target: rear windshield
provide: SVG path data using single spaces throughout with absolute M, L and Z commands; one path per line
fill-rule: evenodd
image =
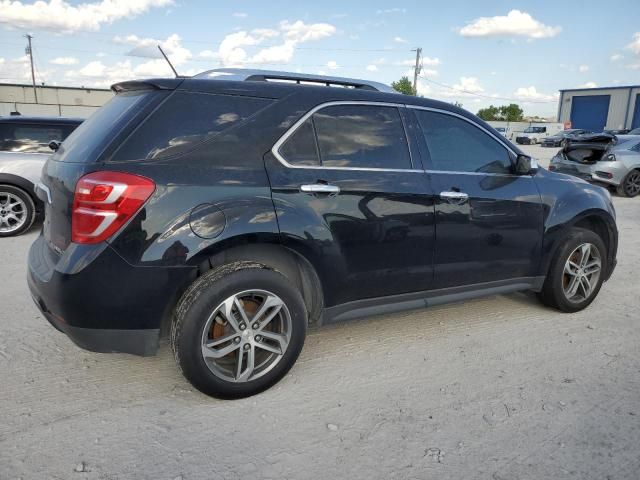
M 0 151 L 6 151 L 24 153 L 37 153 L 52 154 L 53 152 L 48 145 L 51 141 L 63 141 L 77 126 L 73 124 L 47 124 L 41 123 L 35 124 L 10 122 L 12 123 L 0 123 Z
M 53 158 L 58 161 L 74 163 L 83 163 L 94 162 L 106 146 L 121 129 L 140 109 L 154 92 L 150 90 L 143 90 L 117 94 L 108 102 L 81 124 L 65 141 Z
M 196 146 L 222 133 L 231 130 L 273 102 L 273 99 L 180 91 L 176 91 L 151 115 L 131 135 L 113 157 L 112 161 L 152 160 L 176 156 L 191 150 Z

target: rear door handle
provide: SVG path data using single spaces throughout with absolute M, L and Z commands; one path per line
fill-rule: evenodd
M 469 195 L 463 192 L 449 191 L 444 191 L 440 193 L 440 198 L 452 204 L 462 204 L 468 201 Z
M 300 191 L 306 193 L 319 193 L 323 194 L 336 195 L 340 193 L 340 189 L 338 186 L 329 184 L 315 183 L 317 184 L 306 184 L 300 186 Z

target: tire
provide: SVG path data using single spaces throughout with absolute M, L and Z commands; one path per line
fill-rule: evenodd
M 34 201 L 29 194 L 20 188 L 10 185 L 2 184 L 0 187 L 0 237 L 7 237 L 20 235 L 28 230 L 32 225 L 35 219 L 36 213 Z
M 296 361 L 303 346 L 306 334 L 307 312 L 303 299 L 298 289 L 282 274 L 264 265 L 251 262 L 234 262 L 209 271 L 197 279 L 186 291 L 176 307 L 171 330 L 171 346 L 177 363 L 188 381 L 196 388 L 207 395 L 224 399 L 243 398 L 259 393 L 277 383 L 290 369 Z M 261 312 L 262 306 L 266 309 L 259 319 L 255 319 Z M 260 329 L 255 327 L 260 321 L 264 322 Z M 268 320 L 273 312 L 277 312 L 272 319 Z M 248 373 L 252 363 L 255 369 Z
M 580 228 L 573 228 L 558 249 L 551 262 L 542 290 L 538 295 L 543 304 L 557 309 L 564 312 L 577 312 L 587 307 L 596 297 L 601 287 L 607 267 L 606 247 L 602 239 L 592 231 Z M 580 284 L 579 280 L 575 283 L 571 283 L 575 275 L 567 272 L 567 268 L 575 272 L 580 269 L 567 265 L 571 256 L 573 264 L 577 264 L 582 268 L 586 265 L 585 272 L 594 271 L 594 274 L 587 275 L 587 283 Z M 587 258 L 586 264 L 580 263 L 584 245 L 590 245 L 591 259 Z M 595 267 L 588 268 L 596 263 L 595 257 L 599 259 L 599 269 L 595 275 Z M 570 298 L 571 286 L 576 286 L 576 295 Z M 589 284 L 589 289 L 583 288 L 585 284 Z
M 640 170 L 635 169 L 629 172 L 625 177 L 621 183 L 617 188 L 617 192 L 620 196 L 633 197 L 637 196 L 640 192 Z
M 536 138 L 532 138 L 530 141 L 531 146 L 532 145 L 536 145 L 537 144 L 537 140 Z

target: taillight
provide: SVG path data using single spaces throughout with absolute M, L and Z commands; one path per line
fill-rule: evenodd
M 554 171 L 556 170 L 556 166 L 552 165 L 549 165 L 548 170 L 550 171 Z
M 140 176 L 127 173 L 104 171 L 87 174 L 79 179 L 75 189 L 72 216 L 72 241 L 76 243 L 91 244 L 102 242 L 111 236 L 135 214 L 149 198 L 155 189 L 155 183 L 150 179 Z

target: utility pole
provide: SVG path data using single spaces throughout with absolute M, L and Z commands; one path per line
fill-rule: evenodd
M 32 81 L 33 88 L 35 101 L 36 105 L 38 103 L 36 87 L 35 81 L 34 68 L 32 49 L 32 35 L 26 34 L 25 36 L 28 41 L 28 45 L 25 50 L 25 54 L 29 55 L 30 61 Z
M 414 76 L 413 85 L 414 95 L 417 95 L 417 79 L 418 75 L 420 72 L 421 68 L 422 68 L 420 63 L 421 59 L 421 56 L 422 48 L 418 47 L 415 51 L 416 51 L 416 58 L 414 70 Z

